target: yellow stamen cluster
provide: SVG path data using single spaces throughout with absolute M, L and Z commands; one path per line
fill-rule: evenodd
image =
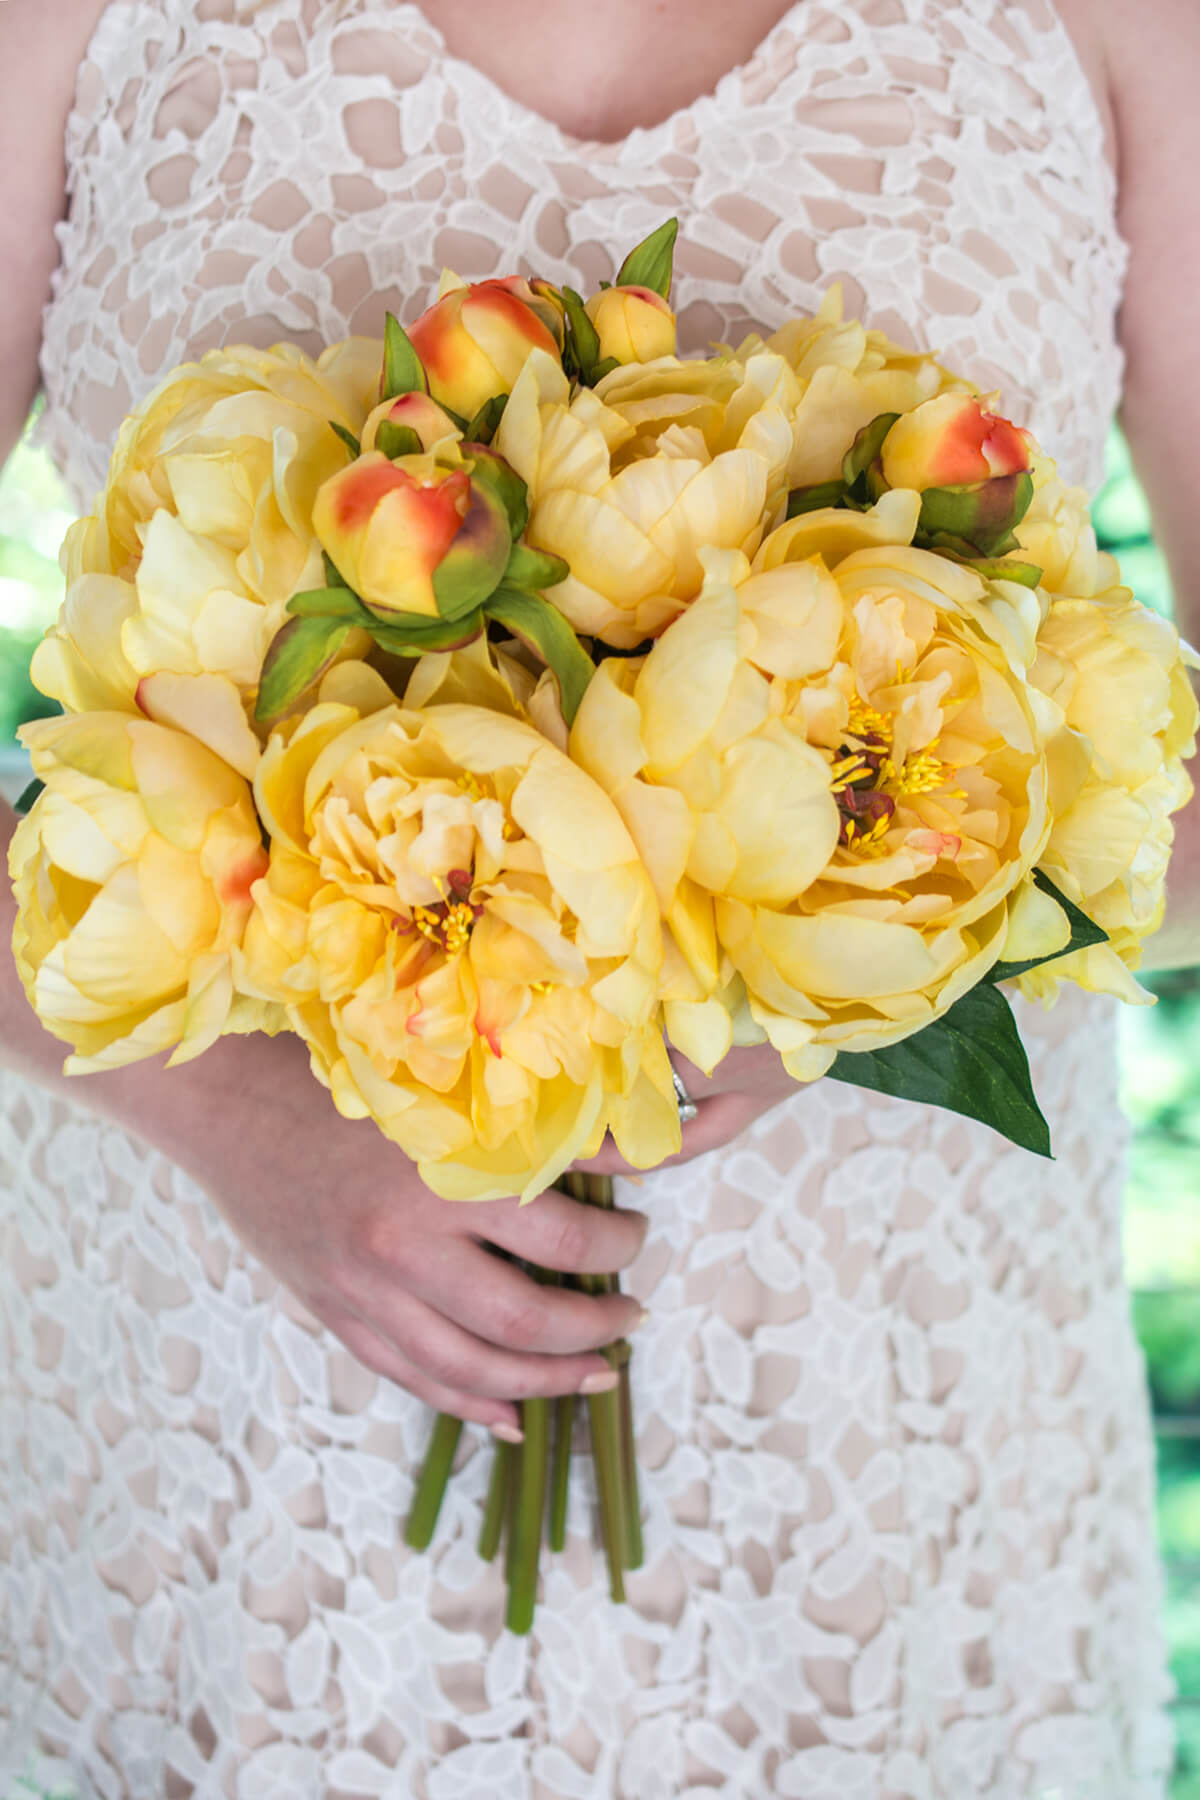
M 878 818 L 867 830 L 861 830 L 853 819 L 846 822 L 843 847 L 865 856 L 880 856 L 888 853 L 887 848 L 882 841 L 892 822 L 888 815 Z
M 450 899 L 445 883 L 440 878 L 434 877 L 435 885 L 442 896 L 442 903 L 436 909 L 418 906 L 413 909 L 412 924 L 419 933 L 449 955 L 455 954 L 465 947 L 481 907 L 463 899 Z
M 936 736 L 926 747 L 905 757 L 899 766 L 893 759 L 894 719 L 865 702 L 857 692 L 849 702 L 845 737 L 862 739 L 864 748 L 838 757 L 830 766 L 831 793 L 838 795 L 853 787 L 858 793 L 876 792 L 893 801 L 945 788 L 951 773 L 950 766 L 934 754 L 940 740 Z M 891 825 L 894 809 L 862 826 L 849 807 L 843 806 L 842 846 L 860 855 L 884 855 L 882 841 Z M 912 674 L 897 663 L 896 686 L 902 685 Z M 963 789 L 954 789 L 948 797 L 966 799 Z

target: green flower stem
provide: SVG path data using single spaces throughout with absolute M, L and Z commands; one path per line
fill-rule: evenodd
M 488 1491 L 478 1544 L 478 1553 L 485 1561 L 493 1561 L 499 1547 L 507 1507 L 512 1471 L 513 1455 L 516 1445 L 497 1440 L 490 1474 Z
M 517 1493 L 510 1550 L 509 1588 L 506 1624 L 513 1633 L 528 1634 L 534 1615 L 548 1476 L 550 1402 L 544 1397 L 534 1397 L 522 1402 L 522 1426 L 525 1438 L 518 1451 L 516 1478 Z
M 463 1421 L 444 1413 L 438 1415 L 419 1477 L 405 1532 L 405 1542 L 412 1548 L 422 1550 L 428 1548 L 436 1525 L 448 1478 L 463 1428 Z
M 618 1390 L 622 1455 L 622 1484 L 624 1500 L 624 1529 L 626 1568 L 635 1569 L 642 1567 L 644 1556 L 629 1362 L 627 1358 L 620 1371 L 620 1384 Z
M 588 1405 L 602 1529 L 608 1566 L 611 1599 L 619 1603 L 625 1600 L 623 1576 L 627 1556 L 624 1525 L 626 1509 L 623 1496 L 621 1430 L 619 1392 L 614 1390 L 589 1397 Z
M 559 1553 L 564 1550 L 572 1432 L 574 1422 L 576 1398 L 572 1393 L 557 1398 L 555 1410 L 555 1433 L 551 1485 L 550 1517 L 548 1543 L 552 1552 Z

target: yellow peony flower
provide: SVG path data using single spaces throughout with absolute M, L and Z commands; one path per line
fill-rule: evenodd
M 1022 655 L 1032 656 L 1039 602 L 1028 590 L 988 583 L 962 566 L 910 546 L 920 499 L 898 490 L 868 513 L 814 511 L 778 529 L 765 540 L 752 564 L 736 553 L 707 554 L 704 592 L 640 662 L 605 663 L 584 699 L 570 737 L 572 755 L 608 786 L 648 863 L 671 934 L 667 1015 L 671 1038 L 694 1060 L 708 1068 L 750 1016 L 801 1080 L 824 1073 L 837 1051 L 871 1050 L 898 1041 L 945 1012 L 996 961 L 1005 940 L 1009 896 L 1038 859 L 1049 829 L 1045 736 L 1062 722 L 1058 708 L 1025 685 Z
M 312 505 L 320 484 L 346 465 L 347 450 L 330 428 L 330 420 L 357 434 L 376 400 L 381 349 L 373 340 L 352 339 L 329 348 L 316 363 L 291 347 L 217 350 L 171 374 L 123 424 L 96 512 L 69 533 L 62 558 L 68 586 L 60 619 L 34 654 L 31 673 L 38 688 L 73 712 L 113 706 L 186 729 L 248 777 L 258 760 L 259 742 L 249 720 L 263 658 L 294 591 L 325 582 L 312 524 Z
M 496 435 L 495 448 L 528 484 L 531 513 L 524 535 L 529 545 L 563 556 L 572 571 L 553 591 L 553 601 L 577 629 L 627 649 L 658 633 L 698 594 L 702 580 L 701 547 L 736 548 L 752 555 L 767 523 L 782 514 L 786 493 L 785 470 L 793 443 L 789 413 L 799 390 L 779 356 L 687 362 L 667 357 L 614 370 L 596 386 L 571 395 L 568 380 L 553 359 L 534 351 L 518 376 Z
M 45 789 L 12 837 L 8 863 L 19 906 L 13 940 L 17 966 L 31 1004 L 47 1030 L 72 1045 L 69 1072 L 116 1067 L 173 1048 L 172 1064 L 188 1060 L 209 1046 L 222 1031 L 268 1025 L 269 1011 L 235 1002 L 230 957 L 251 909 L 250 887 L 268 867 L 249 788 L 226 764 L 185 734 L 119 712 L 39 720 L 20 732 Z
M 483 674 L 475 654 L 450 671 L 440 658 L 426 685 L 487 694 L 487 704 L 397 705 L 373 670 L 349 663 L 333 673 L 312 711 L 272 733 L 256 779 L 256 798 L 272 839 L 269 876 L 259 884 L 238 970 L 248 990 L 285 1004 L 290 1022 L 310 1046 L 314 1069 L 346 1116 L 371 1118 L 418 1163 L 423 1179 L 444 1198 L 534 1197 L 611 1131 L 626 1156 L 639 1166 L 655 1165 L 679 1146 L 678 1121 L 656 1002 L 663 945 L 653 891 L 620 818 L 600 788 L 528 724 L 504 713 L 504 681 Z
M 1051 1005 L 1063 979 L 1143 1005 L 1154 1001 L 1130 973 L 1140 965 L 1142 941 L 1161 924 L 1165 905 L 1165 877 L 1174 835 L 1171 816 L 1189 801 L 1194 787 L 1182 760 L 1195 752 L 1198 710 L 1185 665 L 1200 667 L 1200 658 L 1181 644 L 1174 626 L 1136 601 L 1128 589 L 1116 584 L 1090 598 L 1054 595 L 1039 633 L 1031 680 L 1063 710 L 1064 728 L 1049 745 L 1053 825 L 1040 863 L 1056 886 L 1109 934 L 1110 942 L 1072 953 L 1018 978 L 1023 993 Z M 1076 544 L 1059 578 L 1100 578 L 1116 565 L 1087 546 L 1090 528 Z
M 951 374 L 932 353 L 912 351 L 894 343 L 881 331 L 864 327 L 858 320 L 844 320 L 842 288 L 836 283 L 826 293 L 815 316 L 794 318 L 765 341 L 754 335 L 739 346 L 736 355 L 742 362 L 766 349 L 782 357 L 798 381 L 801 392 L 792 419 L 794 438 L 787 471 L 788 489 L 836 480 L 841 474 L 842 461 L 857 432 L 882 413 L 907 413 L 943 393 L 976 394 L 971 383 Z

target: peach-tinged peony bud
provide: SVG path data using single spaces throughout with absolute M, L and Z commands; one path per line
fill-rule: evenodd
M 433 399 L 469 421 L 490 398 L 509 393 L 531 350 L 538 348 L 559 359 L 559 345 L 548 321 L 549 303 L 537 295 L 521 277 L 510 277 L 450 288 L 409 328 L 408 335 L 426 370 Z
M 382 613 L 410 613 L 432 618 L 456 616 L 470 604 L 478 604 L 500 579 L 512 543 L 502 506 L 480 487 L 474 487 L 465 468 L 439 469 L 430 458 L 409 458 L 403 466 L 372 450 L 325 483 L 314 504 L 313 521 L 317 536 L 342 576 L 368 605 Z M 453 573 L 452 593 L 446 582 Z
M 597 293 L 586 304 L 586 310 L 599 338 L 599 360 L 615 359 L 619 363 L 648 362 L 663 356 L 674 356 L 676 349 L 676 320 L 668 302 L 651 289 L 639 286 L 614 286 Z
M 1026 434 L 1006 420 L 986 411 L 974 395 L 949 393 L 927 401 L 901 416 L 888 432 L 881 454 L 882 472 L 888 487 L 923 491 L 935 487 L 964 486 L 1022 472 L 1031 467 L 1031 450 Z
M 388 455 L 397 454 L 378 441 L 381 427 L 386 424 L 411 435 L 404 453 L 429 452 L 446 439 L 459 440 L 462 434 L 447 413 L 425 393 L 412 391 L 383 402 L 370 413 L 361 435 L 361 448 L 364 453 L 378 448 Z

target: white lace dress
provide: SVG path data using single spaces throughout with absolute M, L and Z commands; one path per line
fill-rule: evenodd
M 650 1310 L 634 1359 L 648 1550 L 623 1610 L 612 1608 L 593 1550 L 586 1483 L 577 1482 L 568 1554 L 549 1567 L 532 1637 L 505 1634 L 499 1578 L 474 1553 L 488 1455 L 470 1432 L 432 1554 L 409 1555 L 399 1536 L 429 1415 L 404 1393 L 367 1373 L 244 1252 L 205 1197 L 160 1159 L 89 1116 L 10 1076 L 0 1089 L 2 1247 L 0 1774 L 107 1800 L 358 1800 L 707 1800 L 708 1795 L 846 1800 L 1163 1800 L 1168 1752 L 1147 1412 L 1119 1256 L 1123 1158 L 1110 1006 L 1079 997 L 1019 1013 L 1058 1158 L 1050 1165 L 957 1118 L 822 1081 L 721 1152 L 641 1187 L 654 1228 L 630 1284 Z M 1121 372 L 1112 326 L 1124 264 L 1096 106 L 1062 24 L 1041 0 L 801 0 L 715 92 L 616 145 L 580 142 L 513 101 L 446 49 L 415 5 L 370 0 L 115 0 L 82 66 L 67 145 L 73 197 L 44 338 L 49 438 L 83 501 L 91 500 L 120 416 L 174 363 L 224 340 L 325 342 L 427 305 L 443 263 L 470 277 L 523 268 L 585 286 L 670 212 L 682 218 L 677 290 L 684 347 L 778 323 L 841 278 L 851 307 L 994 386 L 1075 478 L 1095 485 Z

